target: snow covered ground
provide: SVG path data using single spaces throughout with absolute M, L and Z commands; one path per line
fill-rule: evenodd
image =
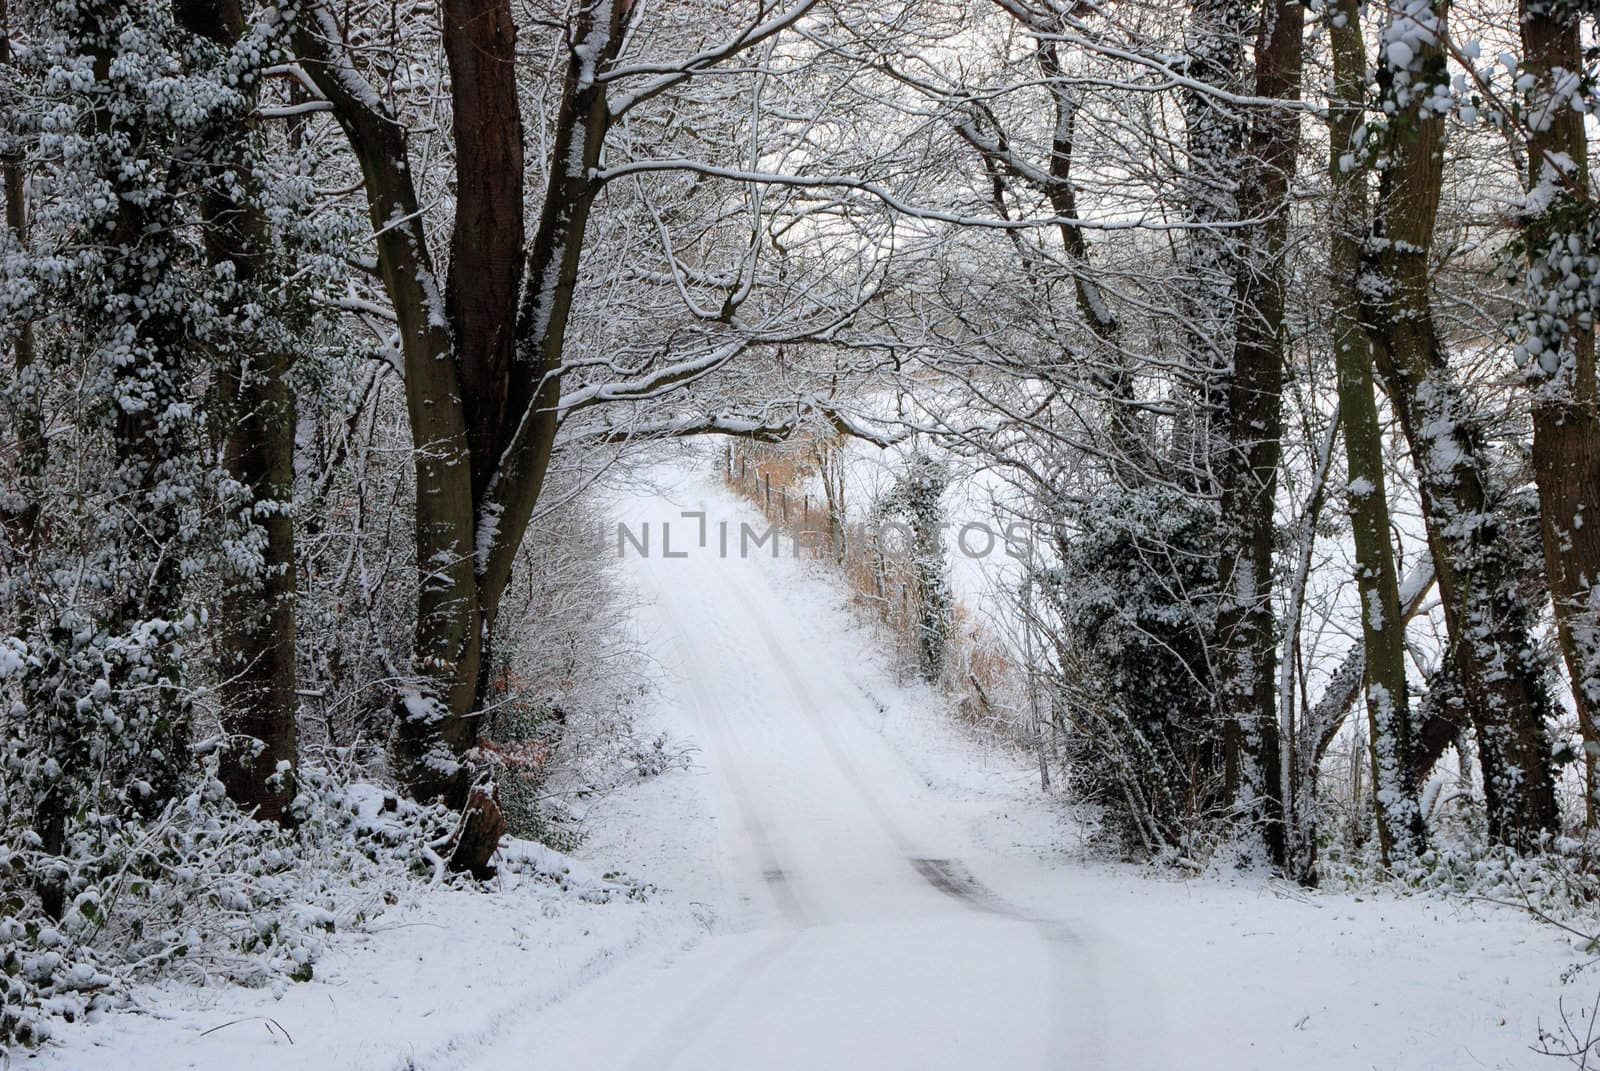
M 109 1016 L 32 1061 L 38 1068 L 375 1069 L 534 1071 L 545 1068 L 760 1069 L 796 1068 L 1433 1069 L 1557 1067 L 1530 1049 L 1564 992 L 1570 1007 L 1593 1000 L 1593 978 L 1564 989 L 1559 974 L 1584 958 L 1568 937 L 1504 909 L 1431 900 L 1312 895 L 1254 876 L 1181 880 L 1082 860 L 1073 822 L 1036 791 L 1028 764 L 970 741 L 922 687 L 897 682 L 832 582 L 812 564 L 738 554 L 738 523 L 760 517 L 709 479 L 680 473 L 655 496 L 626 504 L 623 520 L 653 525 L 652 556 L 628 564 L 648 603 L 644 630 L 662 669 L 661 727 L 699 747 L 696 769 L 657 776 L 614 798 L 580 854 L 593 870 L 624 869 L 658 888 L 647 901 L 598 904 L 534 883 L 487 895 L 442 891 L 384 912 L 319 966 L 316 981 L 274 993 L 170 985 L 141 993 L 142 1013 Z M 684 511 L 704 510 L 710 523 L 704 548 Z M 671 527 L 674 558 L 661 556 L 661 524 Z M 730 523 L 729 556 L 719 554 L 718 522 Z

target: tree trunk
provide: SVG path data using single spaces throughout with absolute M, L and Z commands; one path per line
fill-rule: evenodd
M 15 431 L 18 464 L 16 474 L 21 501 L 17 509 L 0 505 L 0 527 L 6 531 L 12 545 L 27 555 L 34 549 L 40 515 L 47 454 L 40 409 L 40 389 L 37 378 L 35 335 L 32 322 L 24 323 L 12 347 L 16 379 L 16 396 L 6 400 Z M 28 248 L 28 209 L 23 175 L 16 156 L 10 154 L 0 160 L 0 182 L 5 200 L 5 223 L 18 247 Z M 13 64 L 8 0 L 0 0 L 0 68 Z
M 1248 229 L 1245 254 L 1238 262 L 1236 339 L 1220 419 L 1221 443 L 1217 462 L 1226 545 L 1221 563 L 1222 602 L 1217 625 L 1219 644 L 1219 699 L 1225 727 L 1227 778 L 1235 809 L 1261 823 L 1270 860 L 1280 867 L 1285 861 L 1280 741 L 1276 711 L 1276 631 L 1272 600 L 1275 501 L 1282 432 L 1284 277 L 1283 259 L 1289 215 L 1288 191 L 1298 148 L 1298 113 L 1268 107 L 1255 114 L 1237 207 L 1242 218 L 1267 220 Z M 1256 95 L 1289 100 L 1299 96 L 1303 48 L 1303 5 L 1290 1 L 1269 3 L 1257 46 Z
M 1210 493 L 1220 488 L 1226 445 L 1225 416 L 1238 321 L 1241 245 L 1238 227 L 1244 127 L 1238 106 L 1222 97 L 1243 95 L 1247 87 L 1243 46 L 1253 7 L 1244 0 L 1191 0 L 1186 50 L 1188 76 L 1212 89 L 1192 88 L 1183 94 L 1187 166 L 1181 192 L 1187 225 L 1184 240 L 1180 304 L 1184 320 L 1184 349 L 1197 400 L 1194 412 L 1182 415 L 1174 432 L 1173 462 L 1197 488 Z
M 292 769 L 297 764 L 294 522 L 293 518 L 295 406 L 287 379 L 291 363 L 290 355 L 238 341 L 219 370 L 224 469 L 250 493 L 232 519 L 242 527 L 259 526 L 265 536 L 261 574 L 226 577 L 220 605 L 219 639 L 223 730 L 227 735 L 219 773 L 232 801 L 265 820 L 285 821 L 295 793 Z M 230 264 L 235 282 L 246 289 L 258 284 L 267 250 L 268 221 L 251 198 L 255 191 L 250 141 L 254 124 L 246 116 L 232 133 L 224 163 L 247 193 L 241 198 L 235 185 L 211 179 L 202 208 L 205 246 L 212 264 Z M 181 23 L 192 32 L 230 49 L 247 29 L 239 0 L 186 0 L 175 8 Z
M 296 35 L 308 72 L 331 102 L 362 167 L 384 284 L 399 321 L 408 408 L 415 449 L 418 607 L 412 656 L 414 683 L 399 690 L 392 750 L 400 778 L 416 796 L 465 805 L 472 779 L 462 757 L 476 744 L 476 718 L 487 682 L 487 651 L 510 569 L 542 488 L 558 425 L 564 343 L 588 216 L 598 185 L 593 176 L 610 120 L 600 73 L 620 49 L 633 4 L 585 0 L 575 13 L 560 106 L 551 138 L 549 179 L 537 228 L 530 241 L 524 232 L 523 159 L 515 33 L 509 0 L 450 0 L 441 11 L 444 47 L 452 70 L 453 127 L 457 138 L 456 220 L 451 237 L 451 273 L 443 307 L 407 158 L 405 128 L 363 84 L 331 13 L 319 4 Z
M 1358 0 L 1337 0 L 1328 23 L 1334 70 L 1329 129 L 1329 174 L 1333 192 L 1330 280 L 1333 337 L 1347 461 L 1348 503 L 1354 541 L 1364 649 L 1364 680 L 1378 835 L 1384 864 L 1415 857 L 1424 847 L 1426 833 L 1417 801 L 1412 754 L 1414 734 L 1408 699 L 1405 660 L 1405 632 L 1386 496 L 1382 433 L 1375 404 L 1370 341 L 1362 327 L 1359 282 L 1362 241 L 1368 229 L 1367 171 L 1355 133 L 1364 123 L 1366 66 Z
M 1373 269 L 1382 291 L 1369 314 L 1377 365 L 1413 456 L 1419 478 L 1422 506 L 1452 647 L 1480 751 L 1489 831 L 1493 841 L 1523 849 L 1530 847 L 1557 822 L 1550 751 L 1545 727 L 1550 708 L 1531 631 L 1532 610 L 1518 592 L 1516 560 L 1504 540 L 1500 508 L 1491 492 L 1480 428 L 1463 400 L 1434 327 L 1429 290 L 1429 262 L 1442 183 L 1444 121 L 1438 114 L 1415 107 L 1420 92 L 1386 66 L 1380 68 L 1380 82 L 1397 104 L 1385 150 L 1390 160 L 1381 177 Z M 1407 74 L 1424 71 L 1441 61 L 1438 45 L 1422 47 Z M 1446 5 L 1434 8 L 1442 34 Z
M 259 367 L 246 359 L 224 373 L 230 383 L 235 420 L 224 444 L 224 466 L 232 478 L 250 489 L 255 523 L 264 530 L 263 575 L 237 579 L 222 596 L 221 615 L 223 726 L 232 739 L 223 754 L 220 776 L 234 802 L 265 820 L 285 821 L 296 790 L 292 770 L 298 764 L 297 727 L 294 524 L 293 513 L 294 402 L 287 383 L 288 361 L 284 355 L 264 353 Z
M 1600 576 L 1600 390 L 1597 386 L 1593 325 L 1571 307 L 1561 317 L 1537 316 L 1534 335 L 1545 343 L 1541 352 L 1522 363 L 1533 395 L 1533 468 L 1540 501 L 1544 552 L 1561 647 L 1571 679 L 1586 755 L 1588 825 L 1596 822 L 1596 759 L 1600 752 Z M 1523 1 L 1520 7 L 1525 72 L 1536 80 L 1530 91 L 1529 114 L 1544 121 L 1529 121 L 1527 142 L 1530 189 L 1548 182 L 1560 191 L 1542 218 L 1531 221 L 1527 242 L 1534 268 L 1552 287 L 1561 282 L 1560 258 L 1571 250 L 1565 243 L 1547 267 L 1537 262 L 1555 240 L 1570 238 L 1559 224 L 1561 212 L 1582 204 L 1590 214 L 1584 117 L 1555 89 L 1556 72 L 1582 73 L 1579 9 L 1569 4 Z M 1578 236 L 1592 256 L 1594 224 Z
M 94 114 L 95 131 L 114 144 L 126 138 L 126 156 L 108 166 L 104 177 L 116 197 L 116 220 L 109 235 L 105 285 L 128 340 L 113 370 L 106 419 L 117 461 L 107 489 L 122 500 L 106 531 L 117 593 L 104 624 L 112 634 L 132 634 L 157 621 L 168 623 L 154 652 L 140 713 L 148 726 L 152 747 L 134 760 L 154 790 L 145 795 L 141 809 L 153 812 L 178 794 L 188 759 L 193 701 L 183 687 L 183 668 L 172 639 L 180 633 L 174 625 L 184 617 L 182 551 L 187 535 L 173 496 L 185 493 L 184 480 L 198 481 L 189 464 L 197 447 L 188 420 L 166 420 L 167 414 L 184 412 L 191 402 L 184 358 L 189 340 L 174 294 L 181 293 L 174 236 L 180 232 L 176 200 L 169 188 L 155 194 L 131 163 L 146 140 L 142 117 L 99 106 Z M 110 87 L 118 42 L 107 35 L 118 22 L 115 7 L 90 4 L 79 10 L 80 40 L 92 43 L 95 82 Z
M 450 258 L 445 296 L 446 315 L 452 326 L 464 392 L 462 402 L 473 466 L 473 494 L 479 501 L 493 475 L 511 396 L 516 323 L 512 315 L 523 279 L 524 144 L 515 68 L 516 31 L 510 4 L 499 0 L 444 0 L 441 13 L 442 35 L 449 68 L 454 137 L 457 209 L 450 240 Z
M 401 348 L 416 481 L 414 517 L 418 583 L 412 662 L 413 680 L 398 688 L 392 750 L 398 779 L 420 800 L 451 796 L 464 804 L 469 776 L 457 757 L 471 744 L 470 714 L 474 703 L 482 636 L 474 557 L 474 516 L 470 460 L 457 365 L 410 170 L 405 126 L 375 104 L 376 93 L 364 92 L 333 15 L 319 5 L 303 14 L 296 37 L 308 73 L 331 102 L 362 169 L 381 276 L 395 313 Z

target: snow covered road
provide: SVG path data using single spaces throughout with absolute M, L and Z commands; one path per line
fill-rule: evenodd
M 654 556 L 637 563 L 679 718 L 675 730 L 698 743 L 720 827 L 721 870 L 731 889 L 716 936 L 666 962 L 644 962 L 618 970 L 530 1024 L 542 1058 L 531 1066 L 506 1045 L 482 1067 L 593 1066 L 595 1038 L 609 1038 L 619 1067 L 684 1068 L 1099 1068 L 1107 1065 L 1101 989 L 1092 956 L 1070 923 L 1015 907 L 983 874 L 981 849 L 931 800 L 929 786 L 871 725 L 877 713 L 872 693 L 851 675 L 861 652 L 839 649 L 842 636 L 789 602 L 774 584 L 772 559 L 738 555 L 738 524 L 747 514 L 728 503 L 711 504 L 707 547 L 693 545 L 698 522 L 679 513 L 708 505 L 681 497 L 654 499 L 629 521 L 651 524 Z M 671 524 L 674 553 L 688 544 L 688 558 L 661 557 L 661 524 Z M 732 521 L 729 554 L 721 557 L 716 525 Z
M 1431 899 L 1365 901 L 1338 895 L 1307 896 L 1257 877 L 1179 881 L 1069 859 L 1070 826 L 1034 791 L 1027 764 L 988 753 L 950 724 L 931 693 L 896 681 L 825 575 L 765 549 L 739 554 L 739 523 L 762 524 L 750 506 L 697 475 L 627 506 L 626 523 L 651 525 L 650 555 L 627 555 L 647 605 L 647 634 L 662 667 L 669 730 L 702 748 L 694 778 L 707 804 L 694 830 L 675 829 L 660 808 L 638 816 L 664 854 L 651 879 L 710 902 L 717 922 L 704 940 L 634 959 L 523 1022 L 466 1069 L 516 1071 L 574 1067 L 716 1071 L 811 1069 L 1328 1069 L 1528 1068 L 1545 1062 L 1529 1049 L 1561 990 L 1555 976 L 1573 954 L 1563 936 L 1505 911 L 1472 912 Z M 714 846 L 699 860 L 667 846 L 702 836 Z M 663 556 L 663 523 L 675 556 Z

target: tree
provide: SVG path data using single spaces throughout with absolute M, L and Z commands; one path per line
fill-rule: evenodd
M 1347 498 L 1355 549 L 1357 586 L 1360 596 L 1364 685 L 1380 848 L 1385 864 L 1415 857 L 1423 847 L 1425 831 L 1416 798 L 1403 617 L 1390 526 L 1382 434 L 1374 396 L 1371 343 L 1361 322 L 1360 274 L 1362 245 L 1368 229 L 1368 164 L 1356 137 L 1365 112 L 1367 67 L 1358 2 L 1343 0 L 1328 11 L 1328 31 L 1334 60 L 1330 108 L 1328 172 L 1333 195 L 1329 268 L 1340 419 L 1343 425 L 1347 468 Z
M 1153 854 L 1200 851 L 1233 804 L 1222 775 L 1223 729 L 1215 718 L 1210 650 L 1220 598 L 1214 542 L 1217 530 L 1216 505 L 1162 484 L 1124 489 L 1111 484 L 1048 531 L 1053 557 L 1039 560 L 1031 571 L 1054 652 L 1047 675 L 1052 701 L 1073 731 L 1068 741 L 1068 783 L 1079 796 L 1102 807 L 1106 829 L 1126 845 Z
M 266 674 L 249 657 L 232 660 L 222 681 L 204 656 L 219 575 L 248 586 L 274 543 L 255 522 L 285 532 L 288 513 L 263 506 L 263 484 L 234 462 L 259 434 L 292 444 L 293 427 L 278 428 L 260 414 L 230 408 L 233 425 L 218 433 L 219 382 L 264 344 L 288 354 L 299 344 L 304 292 L 255 270 L 245 237 L 264 202 L 251 187 L 260 165 L 248 141 L 260 73 L 281 54 L 292 3 L 230 7 L 203 39 L 194 30 L 206 13 L 193 6 L 64 3 L 27 9 L 29 47 L 15 58 L 19 86 L 4 113 L 9 231 L 4 283 L 4 395 L 17 409 L 21 508 L 6 523 L 4 600 L 7 706 L 5 819 L 8 835 L 30 824 L 26 859 L 44 913 L 55 916 L 101 877 L 107 859 L 194 787 L 212 742 L 195 745 L 193 727 L 211 712 L 209 684 L 232 699 L 248 677 L 287 694 L 275 722 L 293 738 L 293 633 Z M 233 777 L 238 801 L 279 817 L 289 786 L 279 782 L 272 800 L 250 793 L 276 771 L 276 754 L 260 776 Z M 317 264 L 305 264 L 294 276 L 308 290 L 323 280 Z M 284 566 L 270 582 L 292 593 L 293 571 Z M 274 627 L 292 629 L 291 607 L 279 606 Z M 222 713 L 250 715 L 242 700 Z M 223 776 L 236 751 L 223 748 Z M 212 436 L 231 442 L 214 453 Z
M 1392 105 L 1382 143 L 1389 162 L 1380 174 L 1374 232 L 1369 247 L 1369 306 L 1363 317 L 1370 326 L 1376 364 L 1417 468 L 1424 516 L 1455 659 L 1479 747 L 1491 839 L 1525 849 L 1554 827 L 1557 819 L 1546 722 L 1551 711 L 1537 650 L 1530 634 L 1533 612 L 1519 593 L 1516 558 L 1504 537 L 1501 496 L 1493 489 L 1480 426 L 1455 377 L 1434 323 L 1429 266 L 1442 186 L 1445 116 L 1452 106 L 1444 82 L 1445 4 L 1415 6 L 1388 19 L 1383 29 L 1383 62 L 1377 67 L 1381 100 Z
M 292 770 L 298 761 L 295 628 L 294 471 L 295 406 L 289 380 L 292 343 L 268 321 L 257 321 L 212 342 L 210 357 L 219 383 L 217 416 L 223 430 L 222 466 L 235 487 L 230 493 L 231 525 L 260 551 L 240 563 L 231 556 L 223 561 L 228 577 L 222 596 L 219 635 L 223 730 L 229 738 L 223 751 L 220 775 L 233 801 L 269 820 L 288 820 L 295 793 Z M 256 111 L 263 65 L 259 53 L 239 45 L 264 46 L 239 0 L 181 0 L 174 9 L 183 27 L 222 50 L 221 63 L 232 72 L 239 96 L 213 120 L 214 152 L 197 180 L 206 186 L 201 211 L 207 260 L 228 280 L 232 307 L 274 308 L 272 273 L 285 267 L 273 258 L 258 161 Z M 278 18 L 293 19 L 297 3 L 279 9 Z
M 1530 212 L 1520 243 L 1528 260 L 1519 359 L 1533 402 L 1533 467 L 1540 500 L 1544 553 L 1559 635 L 1585 743 L 1588 786 L 1587 822 L 1596 822 L 1596 761 L 1600 748 L 1600 576 L 1600 525 L 1587 520 L 1600 514 L 1600 387 L 1597 383 L 1593 323 L 1595 208 L 1588 182 L 1586 130 L 1580 105 L 1587 83 L 1580 46 L 1582 7 L 1562 0 L 1523 0 L 1518 9 L 1528 86 L 1524 123 Z
M 920 450 L 909 458 L 894 487 L 879 505 L 880 516 L 901 515 L 908 525 L 911 574 L 914 590 L 914 632 L 917 640 L 918 662 L 924 680 L 937 684 L 943 675 L 947 643 L 952 624 L 953 606 L 944 547 L 945 515 L 942 500 L 950 479 L 945 464 Z
M 1237 807 L 1262 825 L 1269 857 L 1276 866 L 1285 863 L 1281 759 L 1276 708 L 1277 637 L 1272 603 L 1276 492 L 1281 453 L 1284 365 L 1285 251 L 1289 222 L 1288 191 L 1298 152 L 1298 112 L 1270 106 L 1253 114 L 1238 201 L 1238 219 L 1266 219 L 1248 229 L 1236 265 L 1235 293 L 1229 297 L 1237 314 L 1228 336 L 1234 339 L 1231 359 L 1219 374 L 1219 445 L 1212 459 L 1220 486 L 1224 539 L 1220 572 L 1224 598 L 1217 622 L 1219 641 L 1219 699 L 1226 729 L 1228 782 Z M 1256 45 L 1255 95 L 1270 100 L 1293 100 L 1299 96 L 1303 48 L 1303 6 L 1292 1 L 1275 4 L 1269 0 Z
M 748 27 L 672 60 L 624 65 L 618 61 L 635 28 L 635 4 L 585 0 L 550 33 L 562 74 L 546 136 L 545 187 L 530 231 L 522 182 L 526 155 L 516 22 L 510 0 L 452 0 L 441 7 L 440 40 L 451 71 L 450 110 L 455 137 L 455 211 L 442 286 L 408 147 L 408 125 L 361 72 L 365 56 L 327 5 L 312 5 L 296 36 L 304 69 L 328 102 L 360 165 L 383 286 L 395 318 L 415 459 L 416 558 L 420 581 L 410 682 L 397 691 L 394 753 L 402 780 L 420 797 L 464 802 L 472 776 L 460 759 L 472 744 L 500 602 L 562 428 L 596 406 L 634 407 L 705 379 L 754 344 L 792 340 L 838 323 L 768 333 L 740 330 L 693 357 L 645 362 L 610 379 L 570 382 L 593 362 L 567 352 L 591 214 L 603 189 L 638 170 L 601 166 L 609 135 L 633 110 L 776 36 L 811 11 L 815 0 L 802 0 L 775 11 L 753 6 Z M 585 431 L 599 437 L 719 432 L 778 436 L 795 418 L 730 418 L 715 401 L 714 412 L 646 427 L 637 422 Z M 730 325 L 750 283 L 739 279 L 714 324 Z M 667 282 L 682 282 L 676 260 Z

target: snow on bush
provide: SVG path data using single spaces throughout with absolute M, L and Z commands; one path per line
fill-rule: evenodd
M 370 783 L 343 784 L 313 766 L 300 769 L 295 828 L 254 821 L 227 803 L 221 783 L 210 777 L 147 824 L 111 825 L 75 841 L 68 908 L 57 922 L 40 913 L 30 889 L 27 848 L 0 848 L 0 1056 L 12 1045 L 33 1046 L 50 1038 L 56 1026 L 126 1003 L 132 984 L 160 976 L 201 984 L 217 982 L 276 987 L 312 979 L 316 964 L 338 932 L 355 927 L 428 884 L 446 882 L 475 887 L 470 877 L 447 872 L 444 863 L 462 816 L 440 805 L 418 805 Z M 602 875 L 540 844 L 507 838 L 496 861 L 504 872 L 551 884 L 590 903 L 644 896 L 644 890 L 614 875 Z
M 1224 814 L 1221 726 L 1213 708 L 1208 643 L 1213 627 L 1217 584 L 1215 546 L 1218 519 L 1215 507 L 1164 486 L 1120 490 L 1109 484 L 1073 521 L 1052 533 L 1053 562 L 1041 563 L 1034 578 L 1041 598 L 1057 621 L 1051 701 L 1068 727 L 1069 786 L 1077 798 L 1101 806 L 1106 830 L 1127 846 L 1153 853 L 1174 849 L 1187 852 Z
M 1435 843 L 1411 865 L 1399 871 L 1381 866 L 1376 845 L 1370 842 L 1357 851 L 1325 857 L 1318 870 L 1324 887 L 1360 892 L 1379 886 L 1396 893 L 1433 893 L 1473 902 L 1490 902 L 1526 911 L 1538 920 L 1600 937 L 1595 924 L 1596 905 L 1600 903 L 1600 841 L 1570 837 L 1554 837 L 1538 852 L 1522 854 L 1506 847 L 1490 845 L 1482 837 L 1463 837 Z

